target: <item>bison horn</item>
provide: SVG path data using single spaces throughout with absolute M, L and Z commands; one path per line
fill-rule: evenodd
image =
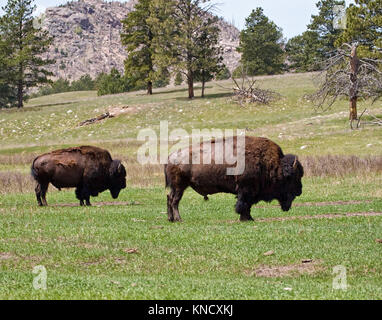
M 118 171 L 120 173 L 122 169 L 122 163 L 120 162 L 118 166 L 117 172 Z
M 297 167 L 298 158 L 296 155 L 295 160 L 293 164 L 293 168 L 294 170 L 298 168 Z

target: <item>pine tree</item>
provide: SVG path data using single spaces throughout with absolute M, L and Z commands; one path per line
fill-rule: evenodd
M 317 2 L 316 6 L 319 11 L 318 15 L 312 15 L 310 24 L 307 27 L 307 31 L 289 40 L 286 46 L 286 50 L 288 59 L 291 64 L 289 68 L 298 71 L 314 71 L 322 69 L 324 62 L 330 54 L 334 52 L 336 48 L 336 42 L 343 32 L 343 29 L 337 27 L 335 22 L 338 21 L 338 12 L 335 10 L 336 6 L 341 6 L 345 7 L 345 1 L 331 0 L 322 0 Z
M 201 97 L 203 98 L 205 95 L 205 84 L 216 76 L 216 74 L 224 68 L 222 52 L 222 48 L 218 45 L 219 41 L 219 28 L 216 24 L 218 17 L 207 18 L 206 24 L 211 26 L 211 28 L 203 30 L 200 35 L 198 39 L 196 44 L 200 50 L 199 55 L 197 62 L 197 69 L 195 73 L 195 80 L 202 82 L 202 90 Z
M 225 66 L 217 73 L 216 78 L 216 80 L 226 80 L 231 78 L 231 73 L 229 69 Z
M 216 31 L 214 24 L 217 22 L 213 19 L 208 19 L 211 17 L 210 13 L 213 9 L 214 5 L 210 4 L 208 0 L 153 0 L 154 7 L 151 13 L 150 23 L 154 26 L 154 32 L 155 60 L 158 65 L 162 67 L 172 67 L 175 73 L 180 72 L 186 77 L 188 86 L 188 94 L 190 99 L 194 98 L 194 86 L 195 76 L 200 67 L 199 61 L 203 55 L 201 48 L 197 45 L 202 35 L 207 34 L 209 35 Z
M 345 43 L 345 42 L 349 43 L 358 42 L 359 46 L 358 49 L 358 53 L 360 57 L 376 58 L 381 59 L 382 55 L 382 0 L 355 0 L 355 5 L 351 5 L 348 9 L 347 14 L 347 28 L 338 40 L 338 45 Z
M 344 31 L 340 28 L 336 28 L 335 23 L 337 16 L 335 9 L 336 6 L 341 6 L 345 7 L 345 1 L 341 0 L 320 0 L 316 5 L 319 11 L 319 15 L 312 15 L 311 23 L 308 26 L 308 30 L 316 33 L 318 37 L 318 42 L 320 50 L 318 51 L 319 57 L 323 59 L 330 53 L 336 49 L 335 43 Z
M 8 58 L 10 53 L 8 48 L 3 40 L 2 34 L 0 32 L 0 108 L 14 106 L 16 99 L 16 91 L 14 87 L 10 86 L 9 81 L 9 68 L 8 63 L 9 65 Z
M 183 82 L 183 78 L 181 73 L 179 71 L 176 75 L 175 80 L 174 82 L 176 86 L 180 86 Z
M 123 25 L 123 33 L 121 34 L 122 44 L 125 45 L 128 52 L 128 57 L 125 61 L 125 72 L 126 76 L 136 81 L 136 86 L 139 87 L 143 84 L 147 84 L 147 91 L 150 96 L 153 92 L 153 82 L 155 79 L 155 74 L 153 56 L 153 49 L 152 44 L 154 35 L 153 34 L 153 27 L 149 22 L 152 6 L 152 0 L 139 0 L 134 7 L 135 10 L 129 13 L 127 17 L 122 21 Z
M 47 77 L 53 74 L 42 68 L 47 65 L 53 63 L 53 61 L 41 58 L 41 55 L 48 50 L 49 45 L 51 44 L 52 40 L 47 31 L 39 30 L 34 27 L 34 20 L 33 13 L 36 7 L 32 4 L 32 0 L 8 0 L 7 5 L 2 9 L 6 13 L 0 19 L 0 33 L 2 34 L 4 43 L 10 51 L 7 76 L 8 77 L 9 85 L 17 88 L 17 107 L 22 108 L 26 90 L 39 84 L 48 83 L 49 81 Z
M 240 45 L 237 50 L 242 53 L 241 63 L 249 75 L 275 74 L 282 72 L 284 65 L 283 38 L 282 31 L 274 22 L 270 21 L 268 17 L 265 16 L 262 8 L 256 8 L 246 20 L 245 28 L 240 35 Z
M 318 40 L 318 36 L 316 32 L 310 31 L 305 31 L 303 34 L 292 38 L 288 41 L 285 50 L 290 64 L 288 69 L 292 69 L 298 72 L 307 72 L 320 70 L 321 66 L 321 60 L 318 55 L 321 48 Z

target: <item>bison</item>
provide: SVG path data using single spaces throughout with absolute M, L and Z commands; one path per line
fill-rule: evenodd
M 302 194 L 302 178 L 304 174 L 303 168 L 296 155 L 284 155 L 280 147 L 268 139 L 248 136 L 242 137 L 246 147 L 242 149 L 242 153 L 245 157 L 245 164 L 244 173 L 237 175 L 227 175 L 227 168 L 232 167 L 224 161 L 217 165 L 215 147 L 218 141 L 225 143 L 229 139 L 234 153 L 238 154 L 238 136 L 220 140 L 213 140 L 208 148 L 202 143 L 198 145 L 186 148 L 170 155 L 165 169 L 166 187 L 170 187 L 171 191 L 167 198 L 168 218 L 170 222 L 181 221 L 178 206 L 186 188 L 190 187 L 208 200 L 208 195 L 219 193 L 229 193 L 237 196 L 236 211 L 240 216 L 241 221 L 253 220 L 250 213 L 251 206 L 261 201 L 270 202 L 275 199 L 279 202 L 283 211 L 289 211 L 295 198 Z M 193 154 L 197 150 L 202 159 L 207 152 L 211 159 L 211 164 L 202 164 L 201 160 L 198 164 L 193 164 L 188 160 L 193 158 Z
M 100 148 L 89 146 L 82 146 L 73 148 L 59 150 L 39 156 L 33 162 L 31 169 L 32 176 L 37 181 L 37 186 L 35 190 L 38 204 L 41 206 L 47 206 L 46 195 L 49 183 L 61 190 L 61 188 L 76 188 L 75 192 L 81 206 L 87 205 L 91 207 L 90 196 L 95 197 L 102 192 L 109 189 L 113 198 L 117 199 L 121 190 L 126 188 L 126 171 L 120 160 L 113 160 L 109 152 Z

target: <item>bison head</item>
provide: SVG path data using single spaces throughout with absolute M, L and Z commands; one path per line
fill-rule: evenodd
M 113 198 L 113 199 L 117 199 L 121 190 L 126 188 L 126 172 L 125 168 L 122 163 L 118 160 L 114 160 L 111 165 L 109 175 L 110 173 L 110 191 Z
M 303 168 L 297 157 L 293 155 L 287 155 L 281 160 L 282 174 L 282 180 L 281 187 L 279 193 L 278 200 L 280 204 L 283 211 L 289 211 L 295 198 L 302 194 L 302 184 L 301 180 L 304 174 Z

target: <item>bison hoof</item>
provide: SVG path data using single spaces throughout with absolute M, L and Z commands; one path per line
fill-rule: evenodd
M 254 219 L 250 216 L 241 216 L 240 219 L 241 222 L 245 222 L 254 221 Z

